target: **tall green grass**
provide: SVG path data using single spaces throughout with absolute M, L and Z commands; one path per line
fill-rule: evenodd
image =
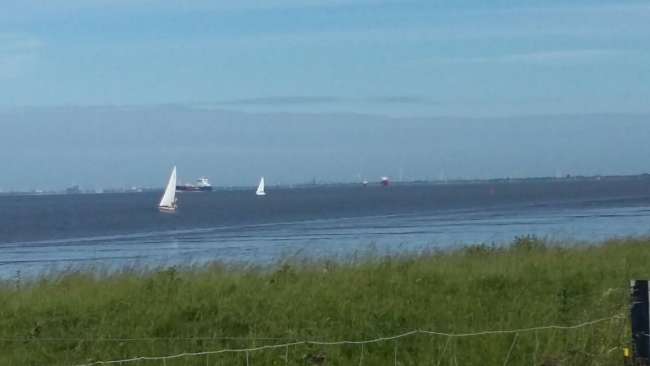
M 573 365 L 620 365 L 623 347 L 628 340 L 629 279 L 650 277 L 650 239 L 617 239 L 594 245 L 550 245 L 533 237 L 518 238 L 511 247 L 474 246 L 453 252 L 385 257 L 371 256 L 349 261 L 323 261 L 279 264 L 270 268 L 232 267 L 216 264 L 199 267 L 146 272 L 128 271 L 99 276 L 89 272 L 72 272 L 19 284 L 9 280 L 0 286 L 0 365 L 74 365 L 92 361 L 257 346 L 303 340 L 362 340 L 397 334 L 418 328 L 458 334 L 481 330 L 524 328 L 551 324 L 570 325 L 622 313 L 623 318 L 573 330 L 552 330 L 458 338 L 422 334 L 376 344 L 324 346 L 306 345 L 249 353 L 249 365 L 387 365 L 489 365 Z M 164 365 L 246 365 L 246 354 L 225 354 L 167 360 Z M 135 365 L 163 365 L 161 361 L 141 361 Z

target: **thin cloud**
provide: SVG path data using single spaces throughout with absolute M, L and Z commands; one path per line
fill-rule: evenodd
M 0 33 L 0 79 L 13 78 L 18 76 L 28 69 L 35 60 L 37 56 L 38 51 L 41 47 L 41 42 L 32 37 L 18 35 L 14 34 Z
M 589 63 L 597 61 L 608 61 L 614 59 L 619 59 L 634 53 L 630 51 L 609 49 L 580 49 L 576 50 L 552 50 L 510 54 L 489 56 L 471 57 L 434 58 L 433 61 L 448 63 L 472 63 L 481 64 L 485 63 L 508 64 L 543 64 L 547 65 L 560 64 L 576 64 Z
M 428 97 L 421 96 L 401 95 L 394 95 L 392 96 L 356 97 L 330 96 L 288 96 L 266 97 L 247 98 L 219 101 L 211 103 L 202 103 L 199 105 L 229 106 L 285 106 L 312 105 L 316 104 L 321 105 L 364 104 L 389 104 L 434 105 L 440 104 L 438 102 Z
M 186 12 L 191 11 L 214 12 L 214 13 L 258 10 L 304 8 L 318 8 L 366 5 L 370 6 L 385 3 L 395 2 L 398 0 L 249 0 L 227 1 L 196 0 L 192 1 L 178 0 L 161 1 L 153 0 L 52 0 L 44 2 L 40 0 L 9 0 L 2 4 L 9 11 L 0 15 L 0 19 L 12 20 L 16 18 L 24 20 L 35 19 L 43 16 L 66 17 L 79 12 L 100 10 L 109 11 L 117 9 L 121 11 L 130 11 L 146 9 L 153 12 L 160 11 Z
M 605 4 L 556 5 L 544 7 L 533 7 L 529 5 L 515 5 L 488 7 L 468 7 L 448 5 L 441 10 L 456 9 L 443 16 L 439 14 L 440 20 L 405 22 L 396 17 L 389 24 L 359 24 L 341 28 L 333 21 L 331 27 L 311 28 L 307 26 L 293 31 L 261 27 L 257 29 L 239 33 L 197 32 L 190 38 L 186 35 L 197 30 L 190 27 L 184 30 L 180 24 L 178 40 L 184 48 L 195 43 L 198 47 L 237 45 L 247 47 L 281 47 L 312 46 L 317 47 L 346 44 L 371 44 L 384 45 L 392 43 L 450 41 L 448 40 L 523 39 L 534 37 L 602 37 L 625 36 L 644 37 L 650 35 L 646 19 L 650 12 L 650 6 L 636 3 L 630 4 L 605 3 Z M 199 16 L 255 11 L 314 8 L 324 12 L 329 7 L 364 6 L 370 8 L 378 4 L 394 3 L 395 0 L 247 0 L 232 2 L 215 2 L 204 0 L 185 2 L 174 0 L 162 3 L 151 0 L 69 0 L 54 0 L 45 5 L 36 0 L 23 0 L 12 10 L 0 15 L 1 24 L 5 15 L 10 24 L 16 16 L 37 21 L 42 18 L 62 19 L 67 23 L 66 19 L 72 16 L 79 19 L 74 24 L 92 23 L 94 18 L 81 16 L 87 11 L 94 15 L 99 9 L 108 15 L 120 15 L 118 19 L 129 13 L 140 14 L 144 11 L 153 19 L 158 14 L 173 14 L 182 19 Z M 174 36 L 152 37 L 150 32 L 142 32 L 140 24 L 132 23 L 125 26 L 120 23 L 120 34 L 129 36 L 119 40 L 120 44 L 139 43 L 150 45 L 174 43 Z M 111 17 L 107 16 L 107 27 L 113 26 L 110 22 Z M 486 24 L 485 19 L 500 19 Z M 91 32 L 88 37 L 98 36 Z
M 366 101 L 370 103 L 383 104 L 399 104 L 422 105 L 437 105 L 441 104 L 437 101 L 427 97 L 417 96 L 382 96 L 380 97 L 375 97 L 366 99 Z
M 296 105 L 319 104 L 326 104 L 339 103 L 345 101 L 342 98 L 329 96 L 280 96 L 276 97 L 269 97 L 247 98 L 219 101 L 213 104 L 220 105 L 263 105 L 267 106 L 278 105 Z
M 626 53 L 625 51 L 604 49 L 587 49 L 585 50 L 573 50 L 551 51 L 534 52 L 528 53 L 507 55 L 501 58 L 501 62 L 517 62 L 540 63 L 555 63 L 580 62 L 607 59 L 619 57 Z
M 21 53 L 34 51 L 41 47 L 41 42 L 36 39 L 32 37 L 20 35 L 12 33 L 0 33 L 0 54 L 17 53 Z

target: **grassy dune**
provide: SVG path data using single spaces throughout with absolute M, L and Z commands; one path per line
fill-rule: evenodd
M 397 334 L 418 328 L 458 334 L 480 330 L 524 328 L 551 324 L 570 325 L 622 313 L 623 317 L 575 330 L 552 330 L 458 338 L 422 334 L 368 345 L 304 345 L 249 353 L 249 365 L 387 365 L 457 365 L 503 365 L 506 360 L 508 365 L 619 365 L 629 336 L 627 316 L 629 279 L 650 277 L 650 239 L 613 240 L 593 246 L 549 245 L 533 238 L 520 238 L 506 249 L 480 245 L 453 252 L 387 258 L 374 256 L 346 263 L 322 262 L 285 264 L 269 268 L 235 268 L 218 265 L 187 269 L 169 269 L 150 273 L 125 272 L 103 276 L 87 273 L 72 273 L 22 284 L 9 281 L 0 286 L 0 365 L 74 365 L 94 361 L 198 351 L 249 347 L 303 340 L 361 340 Z M 246 365 L 246 354 L 225 354 L 167 360 L 164 365 Z M 132 365 L 163 365 L 162 361 L 139 361 Z

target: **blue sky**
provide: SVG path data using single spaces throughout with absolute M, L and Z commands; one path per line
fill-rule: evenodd
M 606 113 L 645 113 L 650 111 L 650 4 L 646 1 L 483 1 L 281 0 L 201 1 L 95 0 L 7 1 L 0 15 L 0 107 L 31 106 L 143 105 L 176 104 L 250 111 L 353 112 L 399 115 L 451 115 L 476 116 Z
M 187 181 L 206 174 L 217 185 L 255 185 L 262 174 L 270 184 L 312 181 L 358 181 L 360 174 L 371 179 L 403 173 L 406 179 L 521 177 L 563 174 L 632 174 L 650 171 L 650 1 L 537 0 L 455 1 L 325 0 L 154 1 L 149 0 L 3 0 L 0 15 L 0 153 L 9 162 L 0 178 L 0 190 L 61 188 L 75 184 L 90 187 L 163 185 L 173 163 L 179 166 L 180 177 Z

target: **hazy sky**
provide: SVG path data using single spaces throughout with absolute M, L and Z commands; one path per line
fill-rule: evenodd
M 420 0 L 240 0 L 236 1 L 178 0 L 3 0 L 0 12 L 0 120 L 2 169 L 0 189 L 65 187 L 76 183 L 88 187 L 141 185 L 162 187 L 172 164 L 177 164 L 183 181 L 206 175 L 218 185 L 253 184 L 264 174 L 269 184 L 319 181 L 353 181 L 361 175 L 373 180 L 385 174 L 396 179 L 402 170 L 405 179 L 435 179 L 443 175 L 450 177 L 552 176 L 558 174 L 624 174 L 650 171 L 650 5 L 649 1 L 565 0 Z
M 309 182 L 314 178 L 321 182 L 359 182 L 363 177 L 376 182 L 384 174 L 398 181 L 401 172 L 405 179 L 475 178 L 613 174 L 636 174 L 650 171 L 650 115 L 582 115 L 493 118 L 391 118 L 372 115 L 344 114 L 248 113 L 168 106 L 127 108 L 107 107 L 26 108 L 0 112 L 0 119 L 4 125 L 0 154 L 3 158 L 0 189 L 62 188 L 75 184 L 85 187 L 163 186 L 173 164 L 178 165 L 179 178 L 185 182 L 206 174 L 215 185 L 255 185 L 263 174 L 268 184 Z
M 250 111 L 341 111 L 387 113 L 395 115 L 461 115 L 468 116 L 611 112 L 638 113 L 650 111 L 650 5 L 647 1 L 531 0 L 509 1 L 457 0 L 452 1 L 326 0 L 153 1 L 149 0 L 4 0 L 0 14 L 0 106 L 189 104 Z

